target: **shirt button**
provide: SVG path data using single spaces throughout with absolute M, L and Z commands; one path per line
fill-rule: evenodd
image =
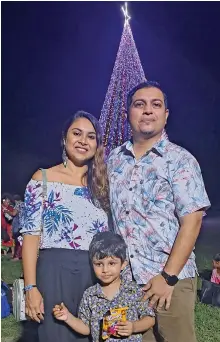
M 137 165 L 135 165 L 134 168 L 138 169 L 140 167 Z
M 145 182 L 142 180 L 141 179 L 140 184 L 143 184 Z
M 126 211 L 127 216 L 129 213 L 129 211 Z
M 129 191 L 132 191 L 132 188 L 129 188 Z
M 132 254 L 131 253 L 130 258 L 133 258 L 135 256 Z

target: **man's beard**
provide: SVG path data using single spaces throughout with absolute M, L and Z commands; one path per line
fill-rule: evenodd
M 148 137 L 154 136 L 154 132 L 155 134 L 154 130 L 149 131 L 151 130 L 147 131 L 141 131 L 140 133 L 145 136 Z

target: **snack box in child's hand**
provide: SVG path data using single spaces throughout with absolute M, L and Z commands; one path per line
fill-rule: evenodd
M 110 336 L 121 337 L 117 334 L 116 327 L 118 322 L 125 322 L 127 319 L 127 313 L 128 307 L 124 307 L 122 308 L 116 308 L 110 309 L 104 317 L 103 319 L 102 338 L 104 340 L 108 339 Z

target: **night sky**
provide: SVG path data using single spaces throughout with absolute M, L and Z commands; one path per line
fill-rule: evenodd
M 74 112 L 79 109 L 84 109 L 99 117 L 113 68 L 123 28 L 124 19 L 120 7 L 123 2 L 2 2 L 2 172 L 2 191 L 23 194 L 26 184 L 34 172 L 40 167 L 48 167 L 60 161 L 61 157 L 60 139 L 63 122 Z M 219 24 L 220 2 L 130 2 L 129 11 L 132 18 L 130 22 L 134 38 L 147 79 L 159 81 L 168 96 L 170 115 L 167 129 L 170 140 L 188 149 L 197 159 L 201 166 L 207 190 L 214 210 L 220 210 L 220 66 L 220 28 Z

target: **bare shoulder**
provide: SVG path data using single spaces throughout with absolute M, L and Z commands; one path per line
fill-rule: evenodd
M 44 170 L 46 170 L 47 177 L 50 181 L 50 178 L 53 178 L 53 175 L 58 173 L 60 169 L 60 165 L 56 165 L 50 168 Z M 42 172 L 40 169 L 38 170 L 33 174 L 32 179 L 37 181 L 41 181 L 42 179 Z
M 41 170 L 37 170 L 33 175 L 32 178 L 33 180 L 40 181 L 42 180 L 42 171 Z

